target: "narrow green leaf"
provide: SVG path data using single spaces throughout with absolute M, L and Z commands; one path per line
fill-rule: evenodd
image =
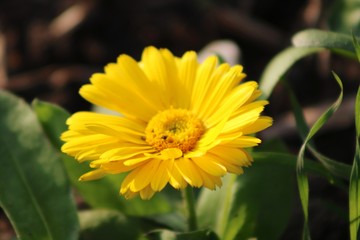
M 323 155 L 317 151 L 311 139 L 308 143 L 307 147 L 311 152 L 326 168 L 333 176 L 342 176 L 345 180 L 344 176 L 349 176 L 349 169 L 347 169 L 347 165 L 343 163 L 333 160 Z M 302 112 L 301 107 L 298 102 L 294 94 L 291 89 L 287 87 L 290 98 L 291 104 L 293 108 L 297 129 L 299 133 L 303 140 L 305 140 L 306 136 L 309 131 L 309 128 L 307 124 L 304 116 Z M 337 109 L 340 105 L 343 93 L 342 85 L 340 80 L 339 85 L 341 89 L 339 98 L 336 102 L 334 107 Z M 287 86 L 286 81 L 284 84 Z M 328 113 L 331 114 L 333 113 Z
M 90 170 L 87 162 L 80 164 L 70 156 L 60 153 L 60 149 L 63 143 L 58 136 L 68 128 L 65 124 L 66 120 L 70 115 L 63 109 L 55 105 L 39 101 L 34 101 L 33 106 L 42 125 L 47 135 L 57 149 L 62 158 L 72 185 L 76 187 L 85 201 L 95 208 L 99 208 L 116 209 L 128 214 L 141 216 L 164 213 L 171 211 L 174 203 L 170 201 L 161 193 L 157 194 L 151 199 L 147 201 L 144 201 L 139 198 L 128 200 L 119 195 L 119 189 L 124 175 L 122 174 L 107 176 L 99 180 L 84 182 L 79 182 L 78 180 L 80 176 Z
M 141 234 L 139 221 L 137 219 L 128 217 L 121 213 L 117 211 L 113 210 L 99 209 L 94 210 L 87 210 L 79 212 L 80 225 L 81 229 L 80 240 L 89 240 L 112 239 L 116 239 L 137 240 Z
M 292 39 L 292 42 L 295 47 L 325 48 L 326 48 L 336 53 L 352 58 L 356 58 L 355 51 L 352 40 L 352 36 L 340 33 L 325 31 L 314 29 L 309 29 L 300 32 L 294 35 Z
M 267 99 L 271 94 L 275 86 L 290 68 L 299 60 L 310 55 L 325 50 L 321 47 L 312 47 L 306 48 L 308 47 L 299 48 L 289 47 L 278 54 L 274 57 L 266 67 L 259 81 L 259 87 L 263 93 L 262 98 Z
M 150 232 L 146 235 L 146 239 L 151 240 L 201 240 L 219 240 L 218 236 L 213 232 L 209 230 L 203 230 L 191 232 L 183 233 L 179 233 L 168 230 L 158 230 Z
M 339 96 L 332 106 L 325 111 L 314 124 L 308 133 L 301 147 L 298 155 L 297 164 L 297 179 L 300 197 L 303 209 L 304 215 L 304 226 L 303 239 L 310 239 L 310 235 L 308 227 L 308 211 L 309 189 L 308 180 L 304 168 L 304 156 L 305 150 L 307 146 L 311 139 L 317 132 L 328 120 L 337 109 L 340 105 L 343 97 L 343 87 L 341 81 L 337 75 L 333 73 L 335 78 L 339 85 L 341 89 L 340 95 Z M 323 159 L 319 159 L 326 168 L 328 163 Z M 297 119 L 297 122 L 301 122 L 303 124 L 304 120 Z M 318 153 L 312 147 L 313 152 Z M 297 114 L 295 117 L 299 117 Z M 303 127 L 299 129 L 305 129 Z M 316 155 L 319 156 L 319 154 Z
M 360 89 L 359 87 L 357 94 L 355 105 L 355 114 L 356 136 L 356 150 L 351 174 L 350 178 L 349 189 L 349 210 L 350 232 L 350 240 L 358 240 L 359 236 L 360 227 L 360 145 L 359 141 L 360 135 Z
M 353 43 L 357 57 L 359 62 L 360 62 L 360 45 L 359 41 L 355 36 L 354 34 L 352 35 L 353 39 Z
M 63 165 L 57 153 L 45 136 L 42 129 L 37 120 L 36 116 L 32 110 L 25 102 L 13 95 L 4 91 L 0 91 L 0 154 L 1 158 L 0 179 L 0 204 L 9 218 L 17 234 L 19 239 L 49 240 L 78 239 L 78 231 L 79 225 L 76 213 L 76 208 L 72 198 L 69 184 L 64 169 Z

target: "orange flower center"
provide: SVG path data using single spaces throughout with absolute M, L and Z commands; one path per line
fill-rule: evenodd
M 179 149 L 183 154 L 191 150 L 195 147 L 197 142 L 205 131 L 205 128 L 201 120 L 195 117 L 192 113 L 187 110 L 181 109 L 176 109 L 170 108 L 170 109 L 160 112 L 151 119 L 148 124 L 145 131 L 146 135 L 146 140 L 148 143 L 159 151 L 169 149 Z

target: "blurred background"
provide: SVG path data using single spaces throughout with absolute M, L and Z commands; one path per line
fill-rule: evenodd
M 235 47 L 239 54 L 234 61 L 242 63 L 249 79 L 258 80 L 266 66 L 273 57 L 291 44 L 291 36 L 304 29 L 313 28 L 360 35 L 360 5 L 358 0 L 222 0 L 138 0 L 126 1 L 106 0 L 0 0 L 0 88 L 8 90 L 30 102 L 35 98 L 58 104 L 71 112 L 88 109 L 90 105 L 78 96 L 78 88 L 87 82 L 92 73 L 102 71 L 105 64 L 114 62 L 119 54 L 126 53 L 139 60 L 143 49 L 149 45 L 170 49 L 175 55 L 180 56 L 186 51 L 191 50 L 199 51 L 212 42 L 219 40 L 227 40 L 218 49 Z M 337 160 L 351 164 L 354 152 L 354 97 L 359 85 L 360 73 L 359 62 L 325 52 L 299 61 L 286 76 L 300 102 L 310 125 L 338 95 L 339 89 L 331 74 L 333 69 L 344 82 L 345 99 L 342 107 L 316 139 L 317 148 L 326 155 Z M 315 178 L 311 179 L 310 208 L 310 221 L 313 239 L 348 239 L 347 206 L 347 192 L 333 187 L 323 180 Z M 271 103 L 267 110 L 267 114 L 274 117 L 276 124 L 262 135 L 264 139 L 282 138 L 292 152 L 297 153 L 301 140 L 296 133 L 296 129 L 291 115 L 287 91 L 279 84 L 270 98 Z M 300 203 L 296 202 L 292 219 L 282 239 L 299 239 L 303 221 Z M 13 231 L 3 212 L 0 212 L 0 240 L 11 239 Z M 323 199 L 327 199 L 325 205 Z

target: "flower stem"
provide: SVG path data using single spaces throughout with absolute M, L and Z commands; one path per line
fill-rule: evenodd
M 185 204 L 185 208 L 187 209 L 188 230 L 190 231 L 194 231 L 197 230 L 198 226 L 197 225 L 197 220 L 195 208 L 195 200 L 193 191 L 192 187 L 186 187 L 186 188 L 182 190 L 183 200 Z

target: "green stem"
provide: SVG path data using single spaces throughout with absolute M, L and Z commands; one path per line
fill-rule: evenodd
M 186 187 L 186 188 L 182 190 L 183 200 L 185 204 L 185 208 L 187 209 L 188 227 L 189 231 L 193 231 L 197 230 L 198 226 L 197 225 L 197 220 L 195 208 L 195 200 L 193 191 L 192 187 Z

